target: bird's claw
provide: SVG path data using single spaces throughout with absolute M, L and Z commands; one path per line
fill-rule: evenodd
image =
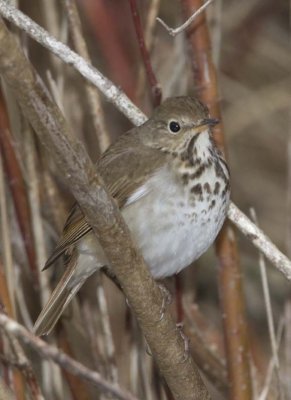
M 181 322 L 176 324 L 176 328 L 180 334 L 180 335 L 184 342 L 184 354 L 182 359 L 181 362 L 182 363 L 186 362 L 189 356 L 190 348 L 190 342 L 189 338 L 185 335 L 182 329 L 183 329 L 183 322 L 182 324 Z
M 160 317 L 157 322 L 160 322 L 164 317 L 164 316 L 167 306 L 171 304 L 172 300 L 172 296 L 170 292 L 164 285 L 160 284 L 158 284 L 158 286 L 162 294 L 163 299 L 160 314 L 161 314 Z

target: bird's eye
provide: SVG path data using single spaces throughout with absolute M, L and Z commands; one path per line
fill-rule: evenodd
M 181 128 L 179 123 L 176 121 L 170 121 L 169 124 L 169 128 L 172 133 L 176 133 L 180 131 Z

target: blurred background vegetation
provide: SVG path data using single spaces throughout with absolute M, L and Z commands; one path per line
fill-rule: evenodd
M 282 0 L 247 0 L 243 1 L 215 0 L 207 11 L 212 43 L 213 58 L 217 68 L 227 152 L 232 178 L 232 199 L 247 215 L 251 206 L 255 209 L 260 226 L 281 250 L 291 257 L 291 187 L 290 68 L 289 3 Z M 56 330 L 48 339 L 91 368 L 95 368 L 110 380 L 116 380 L 143 399 L 170 399 L 171 395 L 165 389 L 151 358 L 146 352 L 146 345 L 126 304 L 123 295 L 105 278 L 97 275 L 80 291 L 79 300 L 68 311 Z M 152 110 L 151 94 L 140 55 L 128 0 L 77 0 L 84 36 L 93 65 L 123 90 L 148 116 Z M 42 264 L 53 249 L 73 200 L 63 185 L 58 172 L 43 148 L 26 125 L 7 89 L 5 97 L 9 113 L 13 148 L 20 166 L 31 215 L 35 212 L 35 194 L 40 206 L 40 223 L 43 253 L 36 249 L 38 264 Z M 193 79 L 187 44 L 184 34 L 172 38 L 158 22 L 148 32 L 149 11 L 153 6 L 157 7 L 157 15 L 174 28 L 183 22 L 180 1 L 139 0 L 138 4 L 145 31 L 153 69 L 162 90 L 163 98 L 177 95 L 194 94 L 199 89 Z M 100 153 L 98 138 L 88 103 L 84 81 L 77 72 L 57 59 L 46 50 L 10 25 L 17 34 L 31 61 L 62 110 L 75 135 L 84 143 L 93 161 L 97 160 Z M 184 305 L 183 321 L 191 327 L 193 317 L 195 327 L 205 336 L 208 347 L 216 349 L 219 359 L 223 360 L 223 346 L 217 284 L 217 260 L 211 248 L 195 265 L 180 274 L 178 284 L 171 278 L 166 283 L 172 293 L 180 286 L 182 294 L 178 293 Z M 13 175 L 9 174 L 3 161 L 5 194 L 0 195 L 6 200 L 12 268 L 7 273 L 7 249 L 1 248 L 1 259 L 9 284 L 11 301 L 15 306 L 18 320 L 30 328 L 40 310 L 42 302 L 55 283 L 62 266 L 40 274 L 40 289 L 33 284 L 12 199 Z M 260 392 L 264 386 L 271 352 L 257 251 L 240 233 L 238 241 L 246 301 L 253 361 L 254 379 Z M 34 354 L 31 357 L 46 399 L 84 399 L 109 398 L 66 373 L 64 377 L 60 371 Z M 19 8 L 60 40 L 73 47 L 66 10 L 63 2 L 40 0 L 36 2 L 20 0 Z M 267 267 L 276 330 L 280 321 L 290 321 L 290 288 L 285 279 L 274 269 Z M 106 126 L 112 141 L 132 126 L 106 99 L 101 98 Z M 291 398 L 290 379 L 291 348 L 289 326 L 281 343 L 280 350 L 283 383 L 287 389 L 286 398 Z M 213 398 L 226 398 L 221 386 L 213 384 Z M 29 168 L 30 155 L 36 168 L 32 176 Z M 278 398 L 275 390 L 271 390 L 265 398 Z M 111 345 L 108 330 L 108 314 L 113 338 Z M 16 399 L 30 398 L 20 393 L 14 392 Z M 33 175 L 36 180 L 36 191 L 30 187 Z M 172 306 L 174 315 L 176 311 L 175 301 Z

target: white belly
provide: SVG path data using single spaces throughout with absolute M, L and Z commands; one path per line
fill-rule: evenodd
M 217 178 L 213 170 L 206 172 L 199 178 L 199 183 L 203 186 L 207 182 L 210 187 L 210 193 L 203 195 L 203 200 L 195 199 L 195 207 L 193 207 L 193 196 L 189 196 L 189 190 L 174 179 L 170 172 L 165 169 L 162 174 L 157 174 L 150 179 L 147 184 L 134 193 L 128 200 L 122 212 L 124 218 L 131 232 L 133 240 L 141 251 L 148 266 L 154 278 L 162 278 L 173 275 L 189 265 L 208 249 L 216 237 L 224 221 L 229 201 L 229 194 L 224 202 L 220 195 L 213 194 Z M 78 243 L 79 255 L 79 266 L 71 283 L 72 287 L 82 279 L 84 280 L 95 271 L 108 263 L 107 259 L 95 235 L 89 233 Z M 210 208 L 211 201 L 215 199 L 215 206 Z M 222 191 L 222 182 L 220 182 Z
M 164 176 L 152 177 L 145 187 L 131 197 L 122 213 L 132 233 L 132 237 L 141 251 L 154 277 L 161 278 L 175 274 L 198 258 L 211 245 L 218 233 L 224 221 L 228 201 L 223 203 L 220 196 L 209 194 L 204 197 L 204 201 L 195 201 L 195 209 L 193 205 L 193 197 L 189 197 L 189 190 L 172 179 L 166 170 Z M 217 179 L 214 175 L 199 177 L 202 184 L 206 181 L 210 183 L 212 194 Z M 215 205 L 209 210 L 209 205 L 215 197 Z

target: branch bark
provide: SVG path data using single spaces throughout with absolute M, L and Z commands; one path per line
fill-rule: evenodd
M 131 306 L 136 315 L 144 334 L 162 374 L 177 400 L 202 400 L 210 398 L 196 367 L 191 357 L 184 361 L 184 343 L 177 330 L 168 310 L 163 317 L 160 321 L 160 312 L 162 304 L 162 295 L 144 262 L 142 257 L 132 243 L 129 232 L 114 201 L 109 195 L 82 145 L 75 140 L 69 133 L 68 127 L 58 108 L 50 99 L 40 80 L 19 48 L 14 37 L 10 33 L 1 19 L 0 24 L 0 71 L 19 103 L 23 112 L 38 135 L 40 140 L 49 151 L 70 190 L 76 199 L 100 242 Z M 14 324 L 15 333 L 19 331 Z

